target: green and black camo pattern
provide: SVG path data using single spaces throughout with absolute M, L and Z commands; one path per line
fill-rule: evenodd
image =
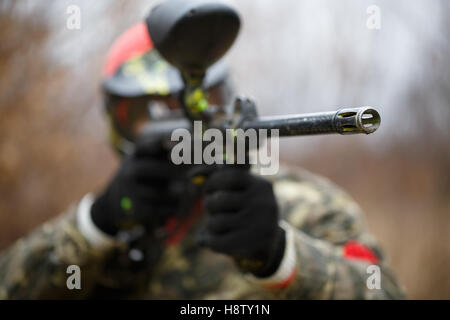
M 21 239 L 0 255 L 0 299 L 80 299 L 113 298 L 162 299 L 395 299 L 404 298 L 404 294 L 388 267 L 386 259 L 375 240 L 367 233 L 360 208 L 348 195 L 325 179 L 299 169 L 288 169 L 273 177 L 274 186 L 282 216 L 295 230 L 295 244 L 297 263 L 295 278 L 283 289 L 265 289 L 247 279 L 234 264 L 231 258 L 197 246 L 195 240 L 197 229 L 202 225 L 199 220 L 179 244 L 167 246 L 157 243 L 148 244 L 151 240 L 144 241 L 144 259 L 133 260 L 128 248 L 122 245 L 103 253 L 91 247 L 76 227 L 76 207 L 71 207 L 65 214 L 45 224 L 29 235 Z M 368 263 L 363 260 L 347 259 L 342 256 L 343 245 L 349 240 L 355 240 L 369 247 L 379 258 L 378 264 L 381 270 L 381 289 L 368 289 L 366 284 Z M 68 276 L 66 270 L 69 265 L 78 265 L 81 269 L 81 290 L 68 290 L 66 283 Z

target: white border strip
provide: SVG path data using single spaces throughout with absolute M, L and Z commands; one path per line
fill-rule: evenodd
M 77 222 L 78 228 L 83 236 L 84 236 L 93 247 L 98 248 L 107 248 L 112 247 L 116 243 L 115 238 L 109 235 L 102 231 L 96 226 L 92 220 L 91 215 L 91 207 L 94 201 L 94 196 L 91 194 L 86 194 L 82 199 L 79 204 L 77 212 Z
M 268 287 L 280 284 L 284 282 L 291 276 L 293 271 L 297 264 L 296 259 L 295 246 L 294 235 L 294 231 L 290 225 L 285 221 L 281 220 L 279 224 L 281 228 L 285 229 L 286 238 L 286 242 L 284 254 L 281 262 L 279 267 L 276 272 L 272 275 L 268 277 L 263 278 L 255 277 L 254 275 L 248 274 L 247 276 L 250 281 Z

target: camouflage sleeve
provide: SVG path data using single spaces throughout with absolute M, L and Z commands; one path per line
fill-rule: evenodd
M 67 212 L 53 220 L 49 221 L 27 236 L 19 240 L 0 255 L 0 299 L 61 299 L 84 298 L 89 297 L 99 275 L 104 257 L 104 252 L 96 250 L 90 246 L 77 228 L 76 219 L 76 207 L 72 206 Z M 66 283 L 73 271 L 67 272 L 70 265 L 78 265 L 82 273 L 81 282 L 81 290 L 69 290 Z
M 284 287 L 271 290 L 276 298 L 285 299 L 395 299 L 404 298 L 403 290 L 399 286 L 388 266 L 387 260 L 377 243 L 365 228 L 361 211 L 357 204 L 345 193 L 327 180 L 303 171 L 290 171 L 280 175 L 274 182 L 274 189 L 280 204 L 283 218 L 288 222 L 288 227 L 292 230 L 295 255 L 295 267 L 291 277 Z M 376 276 L 378 270 L 380 282 L 378 286 L 375 278 L 368 278 L 372 275 Z

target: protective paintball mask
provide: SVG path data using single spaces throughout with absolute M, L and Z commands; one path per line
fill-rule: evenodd
M 167 120 L 180 119 L 184 117 L 180 96 L 184 87 L 184 83 L 179 71 L 165 60 L 161 56 L 154 48 L 148 32 L 146 23 L 142 22 L 131 27 L 116 40 L 109 51 L 104 70 L 103 90 L 110 131 L 109 138 L 115 149 L 122 154 L 129 154 L 134 148 L 134 144 L 149 126 Z M 219 61 L 209 70 L 204 83 L 209 104 L 224 108 L 228 105 L 232 96 L 231 87 L 228 80 L 228 72 L 227 67 L 223 61 Z

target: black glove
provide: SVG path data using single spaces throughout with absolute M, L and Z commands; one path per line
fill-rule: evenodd
M 121 230 L 131 229 L 137 225 L 141 225 L 148 229 L 155 228 L 163 225 L 167 217 L 176 213 L 181 190 L 177 190 L 176 178 L 180 173 L 180 168 L 172 164 L 168 158 L 167 152 L 163 151 L 159 144 L 138 146 L 133 154 L 125 159 L 117 173 L 102 195 L 98 197 L 92 206 L 91 213 L 94 224 L 106 233 L 115 236 Z
M 213 173 L 206 182 L 204 203 L 208 213 L 204 230 L 198 234 L 199 244 L 210 248 L 215 251 L 232 256 L 244 272 L 251 272 L 257 276 L 262 277 L 268 276 L 274 273 L 281 262 L 283 256 L 285 244 L 285 234 L 283 229 L 279 227 L 278 220 L 279 219 L 277 202 L 270 182 L 257 176 L 252 175 L 247 169 L 234 167 L 224 167 Z

